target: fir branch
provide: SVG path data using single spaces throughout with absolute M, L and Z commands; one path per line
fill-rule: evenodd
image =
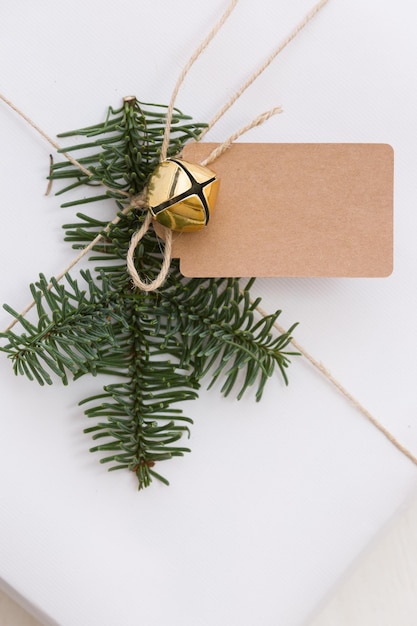
M 159 160 L 167 107 L 139 103 L 133 98 L 127 98 L 120 109 L 109 109 L 107 119 L 102 123 L 61 135 L 88 138 L 83 143 L 64 149 L 77 154 L 77 161 L 88 168 L 88 175 L 67 161 L 53 164 L 50 179 L 65 183 L 59 194 L 80 187 L 105 185 L 111 189 L 68 202 L 64 206 L 112 202 L 118 215 L 111 225 L 95 216 L 77 212 L 77 220 L 64 225 L 67 240 L 75 249 L 90 247 L 95 271 L 80 273 L 82 284 L 67 274 L 63 285 L 53 278 L 49 284 L 43 275 L 31 288 L 38 319 L 33 323 L 6 305 L 6 310 L 23 326 L 22 334 L 9 330 L 1 335 L 7 342 L 1 349 L 12 361 L 15 372 L 41 384 L 51 384 L 55 376 L 66 385 L 70 374 L 75 380 L 86 374 L 106 374 L 116 379 L 99 393 L 81 402 L 92 425 L 86 429 L 96 443 L 92 450 L 102 454 L 101 462 L 113 469 L 127 468 L 136 474 L 140 489 L 148 486 L 153 478 L 168 482 L 154 467 L 156 463 L 184 454 L 189 449 L 181 444 L 182 436 L 188 436 L 192 420 L 175 407 L 176 403 L 196 398 L 202 378 L 209 377 L 209 388 L 223 377 L 221 392 L 227 395 L 236 389 L 240 399 L 249 387 L 255 386 L 257 401 L 261 398 L 267 381 L 278 369 L 287 385 L 286 372 L 292 352 L 287 351 L 294 327 L 277 335 L 274 329 L 280 311 L 259 318 L 256 311 L 260 301 L 251 302 L 249 292 L 252 280 L 242 290 L 238 279 L 186 279 L 179 273 L 177 261 L 173 261 L 167 281 L 159 291 L 147 293 L 132 290 L 125 260 L 131 237 L 140 227 L 144 218 L 143 211 L 130 210 L 127 195 L 135 195 L 141 192 Z M 148 232 L 136 249 L 135 261 L 138 271 L 152 279 L 159 272 L 162 256 L 159 241 L 154 232 Z M 169 154 L 178 154 L 187 138 L 197 137 L 205 125 L 195 124 L 176 109 L 171 130 Z
M 121 340 L 124 357 L 122 368 L 120 362 L 114 363 L 114 355 L 110 352 L 103 356 L 99 371 L 117 374 L 128 381 L 105 386 L 103 394 L 87 399 L 82 403 L 94 403 L 85 412 L 87 417 L 95 420 L 105 418 L 84 431 L 92 434 L 93 440 L 106 440 L 92 448 L 91 451 L 108 453 L 100 461 L 111 464 L 110 469 L 129 469 L 137 475 L 139 489 L 149 485 L 153 476 L 167 483 L 169 482 L 152 468 L 158 462 L 182 455 L 190 449 L 178 444 L 184 434 L 189 435 L 188 424 L 192 424 L 192 420 L 182 415 L 182 411 L 173 408 L 173 404 L 198 397 L 195 389 L 199 384 L 186 372 L 178 370 L 178 365 L 168 361 L 161 360 L 161 338 L 154 341 L 148 326 L 149 322 L 132 302 L 129 318 L 132 324 Z
M 96 374 L 96 363 L 100 361 L 100 343 L 104 342 L 117 352 L 118 348 L 111 326 L 116 322 L 124 325 L 124 319 L 117 309 L 117 293 L 110 293 L 107 282 L 95 283 L 90 272 L 80 272 L 88 287 L 88 292 L 79 288 L 78 282 L 66 275 L 66 284 L 60 284 L 52 278 L 53 289 L 49 289 L 49 283 L 42 274 L 38 282 L 29 286 L 36 304 L 38 324 L 31 323 L 5 304 L 4 308 L 22 324 L 25 332 L 20 335 L 11 330 L 0 334 L 8 343 L 0 348 L 12 361 L 15 374 L 25 373 L 31 381 L 35 378 L 40 384 L 52 384 L 51 373 L 57 375 L 64 384 L 68 384 L 68 370 L 74 375 L 80 371 Z
M 133 195 L 140 192 L 159 161 L 161 143 L 164 132 L 167 107 L 138 102 L 135 98 L 127 98 L 120 109 L 109 108 L 106 121 L 100 124 L 64 133 L 59 137 L 83 136 L 93 139 L 82 144 L 75 144 L 64 149 L 66 153 L 95 150 L 99 150 L 96 154 L 79 157 L 78 162 L 87 167 L 92 176 L 88 177 L 66 161 L 53 164 L 51 177 L 55 180 L 75 179 L 74 182 L 60 190 L 60 194 L 79 186 L 94 183 L 102 183 L 113 189 L 126 191 Z M 197 139 L 205 125 L 189 123 L 190 118 L 177 109 L 172 121 L 170 146 L 168 156 L 178 155 L 187 139 Z M 95 201 L 95 195 L 87 199 L 66 203 L 65 206 Z M 116 195 L 108 193 L 107 196 Z
M 170 321 L 166 334 L 167 341 L 174 334 L 180 334 L 183 338 L 183 359 L 185 363 L 192 363 L 196 376 L 201 379 L 212 370 L 210 388 L 222 375 L 225 379 L 221 391 L 224 395 L 228 395 L 240 379 L 244 377 L 237 398 L 241 399 L 245 391 L 252 385 L 257 385 L 256 400 L 261 399 L 266 382 L 278 367 L 286 384 L 288 383 L 286 372 L 292 352 L 284 351 L 291 341 L 291 335 L 296 325 L 292 326 L 288 331 L 277 336 L 271 330 L 280 314 L 280 311 L 257 320 L 254 314 L 258 301 L 250 302 L 249 290 L 254 281 L 252 279 L 241 292 L 239 281 L 235 279 L 213 279 L 206 281 L 195 279 L 186 281 L 179 279 L 183 287 L 179 290 L 177 285 L 167 293 L 163 293 L 163 306 Z

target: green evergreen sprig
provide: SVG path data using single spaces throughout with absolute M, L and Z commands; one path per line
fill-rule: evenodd
M 2 333 L 7 342 L 0 349 L 11 359 L 15 373 L 44 384 L 51 384 L 55 378 L 67 385 L 70 374 L 74 380 L 86 374 L 114 376 L 114 382 L 105 386 L 101 392 L 80 402 L 93 425 L 85 429 L 96 443 L 91 450 L 101 453 L 101 461 L 113 469 L 127 468 L 137 475 L 139 489 L 147 487 L 154 478 L 168 482 L 155 468 L 155 464 L 190 451 L 180 443 L 188 435 L 192 419 L 184 415 L 177 403 L 196 398 L 203 378 L 210 377 L 209 387 L 222 378 L 221 392 L 226 396 L 236 390 L 239 400 L 249 387 L 256 386 L 256 400 L 261 399 L 267 380 L 278 370 L 286 383 L 289 358 L 294 353 L 287 350 L 295 324 L 286 333 L 278 334 L 273 327 L 281 311 L 260 318 L 256 310 L 260 300 L 251 301 L 252 279 L 242 288 L 237 279 L 186 279 L 180 274 L 177 261 L 173 261 L 165 284 L 156 292 L 133 291 L 125 260 L 131 236 L 143 224 L 143 211 L 122 212 L 131 197 L 140 192 L 158 163 L 165 125 L 166 106 L 140 104 L 135 98 L 127 98 L 119 110 L 110 109 L 105 122 L 62 135 L 87 137 L 89 141 L 64 149 L 78 155 L 77 160 L 91 172 L 86 174 L 67 161 L 54 164 L 49 178 L 65 185 L 58 193 L 93 185 L 105 191 L 68 202 L 64 206 L 92 205 L 111 200 L 121 219 L 106 232 L 107 223 L 95 215 L 77 212 L 77 221 L 64 225 L 65 237 L 76 250 L 90 244 L 100 233 L 104 235 L 94 246 L 90 260 L 95 264 L 94 271 L 80 271 L 77 280 L 68 274 L 62 283 L 42 277 L 29 288 L 36 303 L 37 321 L 32 323 L 5 304 L 6 310 L 20 322 L 23 330 L 20 334 L 12 330 Z M 139 271 L 152 279 L 158 273 L 163 257 L 155 232 L 148 232 L 136 250 L 135 262 Z M 188 139 L 197 138 L 204 125 L 193 123 L 177 109 L 173 122 L 169 154 L 177 154 Z

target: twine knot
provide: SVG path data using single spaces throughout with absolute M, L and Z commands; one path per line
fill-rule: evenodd
M 144 188 L 140 193 L 136 195 L 131 197 L 130 202 L 130 208 L 134 210 L 139 210 L 147 208 L 146 197 L 147 193 L 147 189 L 145 186 Z

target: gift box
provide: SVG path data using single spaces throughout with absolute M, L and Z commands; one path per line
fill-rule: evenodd
M 300 626 L 308 621 L 369 544 L 417 488 L 417 468 L 305 357 L 292 356 L 287 388 L 277 374 L 269 382 L 260 403 L 251 391 L 239 401 L 221 396 L 219 383 L 183 408 L 194 419 L 189 444 L 193 453 L 167 462 L 164 471 L 171 485 L 155 484 L 140 493 L 129 472 L 108 472 L 89 451 L 91 439 L 81 431 L 89 425 L 78 402 L 101 388 L 99 380 L 87 376 L 67 386 L 41 387 L 15 375 L 5 356 L 0 360 L 1 418 L 0 578 L 2 587 L 21 599 L 46 624 L 105 626 L 143 624 Z M 417 47 L 410 18 L 399 21 L 397 8 L 372 1 L 342 5 L 331 0 L 206 136 L 219 143 L 263 110 L 282 103 L 285 112 L 250 132 L 244 141 L 298 143 L 387 143 L 395 153 L 394 269 L 389 277 L 313 277 L 306 267 L 306 277 L 258 278 L 252 290 L 268 313 L 282 308 L 280 323 L 286 328 L 299 321 L 293 336 L 405 447 L 417 454 L 414 312 L 417 306 L 415 227 L 415 115 L 414 60 Z M 49 1 L 24 7 L 7 1 L 3 8 L 2 92 L 50 135 L 95 122 L 130 93 L 147 102 L 168 102 L 177 77 L 191 53 L 226 7 L 220 0 L 197 7 L 189 0 L 174 3 L 122 0 L 117 7 L 96 2 L 61 5 Z M 65 267 L 73 253 L 62 241 L 61 225 L 70 220 L 74 209 L 59 209 L 59 199 L 45 193 L 51 147 L 8 107 L 0 107 L 3 223 L 1 299 L 21 311 L 31 298 L 27 286 L 41 272 L 50 277 Z M 256 3 L 243 0 L 187 76 L 176 105 L 198 121 L 206 121 L 311 8 L 307 0 Z M 403 17 L 413 14 L 410 1 L 403 4 Z M 3 329 L 10 320 L 4 311 L 1 315 Z

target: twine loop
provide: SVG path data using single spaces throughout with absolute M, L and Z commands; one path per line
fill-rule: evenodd
M 161 225 L 159 227 L 160 232 L 163 236 L 165 243 L 163 259 L 160 270 L 156 278 L 150 282 L 146 282 L 141 279 L 136 268 L 135 259 L 135 252 L 140 242 L 146 234 L 151 226 L 153 220 L 146 201 L 146 187 L 137 195 L 132 197 L 129 206 L 129 210 L 147 210 L 147 213 L 140 228 L 132 235 L 129 246 L 126 258 L 127 267 L 134 286 L 144 291 L 153 291 L 158 289 L 165 281 L 169 271 L 172 255 L 172 231 Z
M 164 250 L 163 259 L 160 270 L 156 278 L 150 282 L 146 282 L 141 279 L 135 265 L 135 252 L 140 242 L 150 228 L 152 221 L 151 213 L 148 211 L 140 229 L 135 232 L 131 238 L 126 260 L 128 271 L 135 287 L 147 292 L 154 291 L 161 287 L 164 283 L 168 275 L 172 257 L 172 230 L 161 225 L 159 226 L 164 235 Z

